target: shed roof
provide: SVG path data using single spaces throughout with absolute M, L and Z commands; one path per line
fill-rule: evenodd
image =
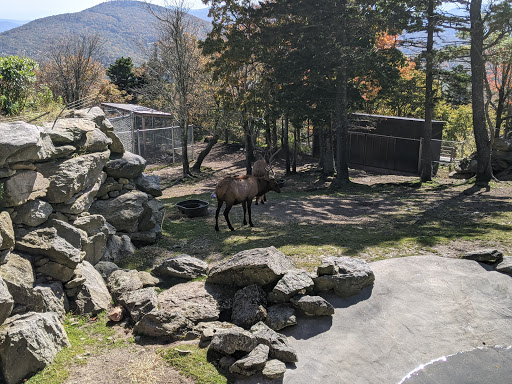
M 119 110 L 141 116 L 160 117 L 167 117 L 171 118 L 174 116 L 170 113 L 169 113 L 134 104 L 112 103 L 101 103 L 102 106 Z
M 403 117 L 391 116 L 372 114 L 360 113 L 352 113 L 353 116 L 358 117 L 374 118 L 381 119 L 399 120 L 406 121 L 424 122 L 425 120 L 424 119 L 412 118 Z M 432 120 L 433 123 L 447 124 L 446 123 L 445 121 Z

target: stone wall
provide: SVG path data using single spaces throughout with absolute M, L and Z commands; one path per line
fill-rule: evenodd
M 4 381 L 8 383 L 18 382 L 22 377 L 6 365 L 22 360 L 37 360 L 36 353 L 16 359 L 1 358 L 13 354 L 16 347 L 9 337 L 31 327 L 27 320 L 53 323 L 39 332 L 50 332 L 53 337 L 40 336 L 51 344 L 45 357 L 53 356 L 68 342 L 60 322 L 70 307 L 77 314 L 96 313 L 109 307 L 112 299 L 103 279 L 93 266 L 101 260 L 115 261 L 133 254 L 137 245 L 152 244 L 159 238 L 164 211 L 163 204 L 154 197 L 161 195 L 158 177 L 144 175 L 145 161 L 142 157 L 126 152 L 101 109 L 96 107 L 91 109 L 75 111 L 72 115 L 41 127 L 23 122 L 0 124 L 0 325 L 4 324 L 0 338 L 0 363 Z

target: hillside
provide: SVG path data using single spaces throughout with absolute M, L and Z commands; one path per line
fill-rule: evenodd
M 143 2 L 137 1 L 112 1 L 103 3 L 80 12 L 58 15 L 35 20 L 19 27 L 0 33 L 0 56 L 11 55 L 24 55 L 39 61 L 43 60 L 47 49 L 53 44 L 65 40 L 74 34 L 99 34 L 105 42 L 104 49 L 105 56 L 100 59 L 106 66 L 122 56 L 131 56 L 136 64 L 141 64 L 146 58 L 145 50 L 153 42 L 157 41 L 156 24 L 156 18 L 147 11 Z M 209 23 L 194 16 L 189 16 L 191 24 L 198 38 L 204 38 L 210 27 Z M 163 7 L 153 6 L 158 11 L 162 11 Z

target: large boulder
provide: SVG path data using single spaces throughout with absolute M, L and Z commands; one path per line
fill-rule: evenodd
M 277 304 L 271 306 L 267 308 L 267 317 L 265 323 L 267 325 L 272 329 L 276 331 L 280 330 L 288 326 L 296 325 L 297 321 L 294 308 L 287 304 Z
M 373 272 L 369 266 L 365 261 L 348 257 L 327 257 L 322 260 L 322 265 L 318 267 L 317 272 L 318 276 L 314 278 L 315 291 L 318 292 L 334 291 L 335 294 L 341 297 L 346 297 L 356 295 L 365 287 L 373 284 L 375 277 Z
M 236 361 L 228 370 L 232 373 L 241 374 L 246 376 L 250 376 L 255 374 L 258 372 L 263 370 L 268 359 L 269 350 L 269 346 L 262 344 L 258 344 L 249 354 L 243 358 Z
M 117 302 L 123 306 L 128 312 L 133 320 L 137 322 L 145 315 L 158 308 L 158 296 L 154 288 L 144 288 L 133 291 L 129 291 L 122 294 L 118 297 Z
M 10 315 L 14 305 L 14 301 L 12 296 L 9 291 L 3 279 L 0 276 L 0 325 L 4 324 L 3 323 L 8 317 Z
M 29 311 L 42 312 L 53 312 L 57 314 L 62 322 L 63 321 L 66 313 L 69 309 L 69 304 L 61 282 L 54 282 L 50 284 L 39 284 L 34 287 L 33 292 L 33 301 L 26 306 Z
M 495 267 L 496 271 L 510 275 L 512 275 L 512 256 L 505 256 L 501 261 L 497 263 Z
M 234 291 L 219 289 L 219 287 L 207 285 L 203 282 L 198 281 L 196 282 L 190 282 L 176 285 L 165 291 L 159 294 L 159 299 L 160 307 L 163 311 L 180 313 L 185 317 L 195 323 L 203 321 L 213 321 L 218 319 L 222 310 L 230 307 Z
M 305 294 L 313 291 L 314 286 L 314 282 L 310 275 L 306 271 L 298 270 L 293 270 L 287 272 L 278 282 L 271 292 L 269 293 L 268 298 L 270 302 L 287 302 L 292 297 L 298 294 Z
M 46 196 L 51 182 L 41 173 L 31 170 L 22 170 L 24 171 L 19 171 L 4 182 L 0 184 L 0 188 L 3 188 L 2 198 L 0 202 L 0 206 L 9 207 L 13 207 L 21 205 L 31 200 L 44 197 Z
M 235 324 L 246 329 L 257 323 L 266 319 L 267 313 L 265 306 L 267 305 L 266 294 L 260 286 L 256 285 L 250 285 L 237 291 L 234 297 L 231 320 Z
M 233 327 L 231 328 L 223 328 L 216 331 L 209 345 L 209 349 L 224 355 L 230 355 L 236 352 L 250 352 L 259 344 L 255 336 L 250 332 L 238 327 Z
M 116 270 L 111 273 L 107 280 L 107 285 L 114 299 L 116 299 L 123 294 L 130 291 L 134 291 L 143 288 L 143 285 L 138 274 L 138 271 L 134 270 Z
M 334 314 L 334 307 L 328 302 L 320 296 L 298 295 L 290 300 L 293 305 L 297 308 L 301 309 L 306 315 L 311 316 L 329 316 Z
M 148 196 L 146 193 L 139 191 L 133 191 L 121 195 L 115 198 L 107 200 L 98 200 L 93 203 L 89 211 L 92 214 L 99 214 L 105 217 L 108 222 L 115 227 L 117 231 L 126 232 L 137 232 L 139 221 L 146 215 L 151 215 L 151 210 L 147 208 Z
M 146 160 L 142 157 L 138 155 L 134 154 L 130 152 L 125 152 L 122 157 L 108 161 L 104 168 L 107 175 L 112 177 L 116 179 L 123 178 L 129 179 L 133 179 L 141 175 L 146 165 Z
M 104 310 L 107 310 L 111 305 L 112 298 L 102 277 L 98 271 L 88 262 L 84 261 L 77 266 L 75 273 L 75 275 L 85 278 L 83 284 L 76 288 L 76 293 L 71 306 L 75 313 L 80 314 L 96 314 Z
M 2 278 L 14 300 L 14 302 L 22 304 L 26 302 L 28 297 L 32 294 L 35 278 L 33 268 L 31 262 L 28 258 L 14 252 L 12 252 L 7 263 L 0 266 L 0 277 Z
M 46 196 L 46 200 L 51 203 L 67 203 L 73 196 L 82 191 L 86 190 L 96 184 L 101 177 L 104 167 L 108 160 L 110 155 L 110 151 L 103 151 L 74 157 L 61 161 L 38 164 L 37 168 L 39 172 L 49 179 L 50 185 Z
M 166 259 L 156 267 L 153 269 L 153 273 L 157 276 L 164 277 L 174 277 L 186 279 L 194 279 L 203 276 L 205 276 L 208 268 L 208 264 L 202 260 L 185 254 L 180 254 Z
M 52 220 L 53 227 L 40 228 L 29 230 L 20 229 L 16 234 L 16 243 L 15 248 L 20 251 L 36 255 L 42 255 L 55 262 L 63 265 L 74 270 L 78 263 L 82 261 L 85 254 L 81 251 L 82 247 L 80 233 L 72 229 L 72 226 L 65 226 L 65 223 L 58 220 Z M 57 222 L 62 224 L 58 226 Z
M 49 137 L 45 134 L 41 128 L 21 121 L 12 123 L 0 123 L 0 169 L 7 163 L 13 163 L 27 161 L 41 160 L 49 157 L 54 150 L 53 145 Z
M 193 328 L 193 324 L 180 313 L 171 313 L 160 310 L 155 310 L 143 316 L 143 318 L 137 323 L 133 329 L 133 333 L 151 337 L 157 337 L 173 339 L 177 339 L 185 335 Z
M 71 198 L 64 203 L 59 204 L 55 204 L 55 209 L 60 212 L 65 213 L 76 215 L 88 210 L 94 201 L 97 194 L 103 182 L 106 178 L 106 173 L 101 173 L 98 179 L 94 184 L 72 196 Z
M 40 225 L 47 221 L 53 211 L 52 205 L 47 202 L 40 200 L 32 200 L 20 206 L 16 209 L 16 215 L 12 221 L 16 224 L 21 224 L 32 227 L 35 227 Z
M 15 245 L 15 235 L 10 216 L 8 212 L 0 212 L 0 251 L 7 250 L 9 251 L 13 249 Z
M 277 359 L 289 363 L 297 362 L 297 353 L 289 344 L 286 336 L 276 332 L 262 322 L 260 322 L 251 327 L 250 331 L 256 339 L 258 344 L 264 344 L 270 347 L 269 357 Z
M 239 287 L 243 287 L 254 284 L 262 286 L 274 284 L 290 269 L 295 269 L 295 265 L 289 258 L 272 246 L 267 248 L 260 248 L 242 251 L 211 268 L 208 274 L 207 282 L 228 285 L 234 285 Z
M 55 145 L 72 145 L 79 148 L 83 147 L 87 139 L 86 134 L 96 129 L 96 124 L 89 120 L 78 118 L 60 118 L 55 123 L 51 122 L 44 125 L 46 131 Z
M 135 183 L 138 189 L 151 195 L 157 197 L 162 195 L 162 191 L 160 183 L 160 178 L 156 175 L 150 175 L 142 174 L 138 177 L 134 179 Z
M 99 152 L 108 150 L 110 145 L 112 144 L 112 140 L 104 133 L 99 129 L 95 129 L 86 133 L 86 141 L 83 149 L 87 152 L 91 153 L 92 152 Z
M 103 261 L 116 262 L 122 261 L 124 259 L 129 259 L 135 254 L 136 249 L 131 241 L 129 236 L 125 235 L 120 236 L 116 235 L 111 235 L 107 242 L 105 251 L 102 258 Z
M 31 312 L 21 315 L 16 315 L 8 319 L 0 329 L 0 366 L 5 384 L 16 384 L 20 382 L 25 378 L 35 373 L 51 363 L 57 354 L 62 348 L 70 345 L 64 329 L 57 315 L 51 312 L 45 313 L 39 313 Z
M 272 359 L 272 360 L 267 361 L 262 371 L 263 376 L 270 379 L 277 379 L 281 377 L 285 374 L 286 370 L 286 365 L 282 362 L 281 361 L 276 359 Z

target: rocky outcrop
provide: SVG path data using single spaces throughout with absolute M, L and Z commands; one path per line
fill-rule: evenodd
M 31 312 L 21 315 L 16 315 L 7 319 L 7 320 L 0 329 L 0 367 L 6 384 L 17 384 L 25 378 L 44 368 L 47 365 L 52 362 L 56 355 L 62 348 L 70 345 L 63 327 L 55 313 L 40 313 Z
M 0 276 L 0 324 L 1 326 L 11 313 L 14 305 L 14 300 L 7 287 L 7 286 Z

